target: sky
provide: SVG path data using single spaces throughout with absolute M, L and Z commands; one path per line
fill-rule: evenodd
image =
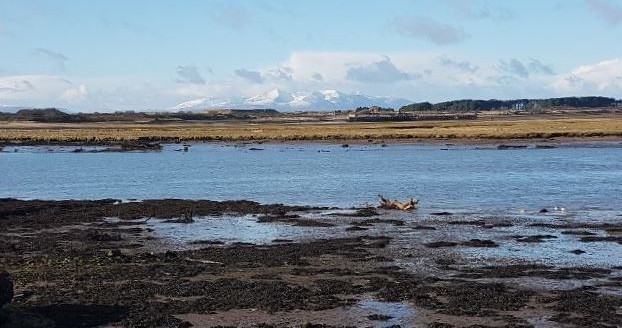
M 0 0 L 0 105 L 49 106 L 85 111 L 169 109 L 182 102 L 200 98 L 230 99 L 253 96 L 275 89 L 293 92 L 333 89 L 345 92 L 436 102 L 464 98 L 499 99 L 600 95 L 622 98 L 622 0 L 343 0 L 131 0 L 62 0 Z

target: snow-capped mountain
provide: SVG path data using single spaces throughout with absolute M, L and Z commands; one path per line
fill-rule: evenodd
M 282 111 L 331 110 L 350 109 L 358 107 L 371 106 L 376 106 L 397 108 L 413 102 L 405 99 L 389 97 L 377 97 L 365 95 L 357 93 L 350 94 L 341 92 L 336 90 L 325 90 L 309 92 L 289 92 L 278 89 L 274 89 L 253 97 L 237 99 L 227 99 L 205 98 L 194 99 L 180 104 L 171 109 L 185 111 L 198 111 L 212 109 L 248 109 L 269 108 Z

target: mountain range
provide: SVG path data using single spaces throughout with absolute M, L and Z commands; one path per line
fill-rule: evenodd
M 412 103 L 412 101 L 405 99 L 390 97 L 378 97 L 370 96 L 358 93 L 346 93 L 335 90 L 324 90 L 308 92 L 290 92 L 278 89 L 273 89 L 262 94 L 246 98 L 232 98 L 228 99 L 216 98 L 200 98 L 187 101 L 172 108 L 172 110 L 183 111 L 199 111 L 213 109 L 253 109 L 266 108 L 275 109 L 281 111 L 321 111 L 350 109 L 358 107 L 364 107 L 375 106 L 397 108 Z

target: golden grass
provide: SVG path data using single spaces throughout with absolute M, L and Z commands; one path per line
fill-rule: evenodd
M 622 136 L 622 117 L 610 117 L 608 118 L 575 118 L 492 120 L 361 123 L 334 123 L 330 124 L 312 123 L 291 124 L 281 123 L 185 123 L 156 124 L 118 123 L 45 124 L 41 123 L 0 123 L 0 141 L 9 142 L 115 142 L 136 140 L 140 138 L 152 140 L 169 140 L 238 141 L 261 140 L 289 141 L 300 140 L 354 140 L 377 139 L 519 139 L 565 137 L 597 137 Z

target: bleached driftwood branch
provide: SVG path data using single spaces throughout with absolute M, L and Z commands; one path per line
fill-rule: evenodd
M 380 198 L 380 203 L 379 208 L 388 209 L 407 211 L 414 209 L 415 209 L 418 203 L 418 200 L 412 198 L 407 201 L 403 203 L 398 200 L 385 199 L 382 195 L 378 195 Z

